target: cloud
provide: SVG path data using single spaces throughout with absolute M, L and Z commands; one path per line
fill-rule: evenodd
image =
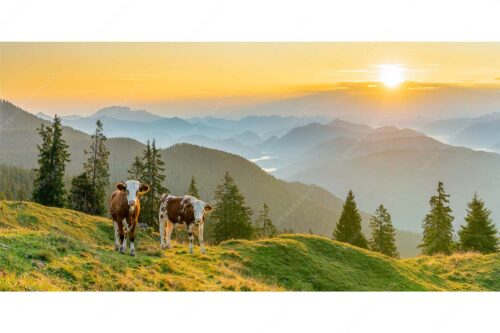
M 370 73 L 371 71 L 363 69 L 357 69 L 353 70 L 336 70 L 332 72 L 343 73 Z

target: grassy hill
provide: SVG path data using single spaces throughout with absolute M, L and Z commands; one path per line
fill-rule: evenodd
M 500 254 L 486 256 L 474 254 L 459 255 L 448 257 L 420 257 L 413 259 L 397 260 L 317 236 L 301 235 L 283 235 L 277 238 L 258 241 L 232 240 L 219 245 L 207 247 L 207 255 L 201 255 L 196 247 L 194 255 L 187 255 L 187 245 L 177 243 L 170 251 L 160 251 L 158 244 L 158 235 L 154 231 L 140 229 L 137 238 L 137 258 L 114 252 L 112 223 L 109 219 L 91 216 L 65 209 L 49 208 L 28 202 L 10 201 L 0 201 L 0 290 L 239 290 L 243 291 L 254 290 L 500 290 Z

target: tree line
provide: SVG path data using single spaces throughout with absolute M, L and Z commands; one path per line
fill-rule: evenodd
M 33 201 L 48 206 L 65 207 L 95 215 L 106 215 L 106 189 L 109 184 L 109 152 L 105 145 L 107 139 L 103 132 L 103 126 L 99 119 L 96 123 L 96 130 L 91 136 L 90 146 L 84 153 L 87 159 L 82 166 L 82 173 L 72 178 L 69 193 L 65 193 L 64 176 L 66 163 L 70 161 L 68 146 L 62 137 L 63 129 L 60 118 L 55 116 L 51 126 L 42 126 L 37 130 L 42 140 L 38 147 L 38 168 L 34 170 L 34 178 L 32 194 Z M 443 183 L 439 181 L 436 194 L 429 201 L 430 209 L 423 221 L 423 239 L 420 245 L 423 254 L 430 255 L 441 253 L 450 254 L 456 251 L 475 251 L 483 253 L 498 252 L 498 241 L 496 228 L 483 201 L 475 194 L 467 206 L 466 222 L 458 232 L 459 240 L 453 238 L 452 211 L 449 205 L 449 195 L 445 192 Z M 271 237 L 279 233 L 269 216 L 270 209 L 265 202 L 256 219 L 252 221 L 253 211 L 245 204 L 245 199 L 233 178 L 227 172 L 214 193 L 215 208 L 207 225 L 207 239 L 215 243 L 234 238 L 251 239 Z M 370 218 L 371 235 L 368 240 L 361 230 L 361 216 L 357 208 L 353 192 L 349 191 L 343 206 L 342 213 L 333 233 L 333 239 L 394 257 L 399 256 L 395 242 L 395 231 L 389 211 L 381 204 Z M 151 189 L 142 200 L 140 223 L 156 228 L 158 224 L 158 210 L 161 194 L 170 192 L 166 187 L 165 164 L 153 138 L 152 142 L 148 141 L 142 155 L 135 157 L 127 172 L 129 177 L 148 184 Z M 193 175 L 186 193 L 199 198 L 196 181 Z M 22 199 L 28 195 L 20 190 L 16 195 Z M 293 233 L 293 229 L 285 230 L 284 233 Z
M 498 240 L 496 228 L 490 216 L 492 212 L 485 207 L 484 203 L 475 192 L 467 207 L 467 215 L 465 219 L 465 223 L 458 232 L 458 242 L 453 237 L 453 223 L 454 218 L 449 203 L 449 195 L 445 192 L 443 182 L 438 182 L 437 193 L 429 199 L 430 209 L 423 221 L 423 239 L 419 247 L 425 255 L 443 254 L 448 255 L 458 251 L 473 251 L 483 253 L 493 253 L 498 251 Z M 368 241 L 361 229 L 361 216 L 357 208 L 353 192 L 349 191 L 343 207 L 342 213 L 333 234 L 335 240 L 348 243 L 393 257 L 399 257 L 395 242 L 395 230 L 392 223 L 390 214 L 384 206 L 380 205 L 370 219 L 371 237 Z

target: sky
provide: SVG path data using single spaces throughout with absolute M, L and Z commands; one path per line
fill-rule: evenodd
M 263 100 L 285 98 L 313 91 L 326 91 L 345 87 L 347 83 L 355 83 L 365 88 L 376 83 L 389 90 L 397 90 L 403 81 L 415 81 L 426 87 L 435 85 L 500 87 L 500 43 L 248 43 L 39 43 L 0 43 L 0 96 L 32 111 L 64 114 L 90 114 L 103 107 L 114 105 L 124 105 L 145 109 L 159 114 L 166 113 L 165 106 L 188 105 L 192 108 L 204 101 L 220 101 L 240 103 L 256 103 Z

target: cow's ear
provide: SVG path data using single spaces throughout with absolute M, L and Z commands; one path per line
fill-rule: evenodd
M 208 212 L 212 211 L 213 208 L 208 204 L 206 204 L 204 210 L 206 211 L 204 212 Z
M 121 191 L 125 191 L 126 189 L 126 184 L 122 183 L 117 183 L 116 188 Z
M 142 195 L 148 192 L 150 188 L 149 187 L 147 184 L 141 184 L 140 188 L 139 189 L 139 194 Z

